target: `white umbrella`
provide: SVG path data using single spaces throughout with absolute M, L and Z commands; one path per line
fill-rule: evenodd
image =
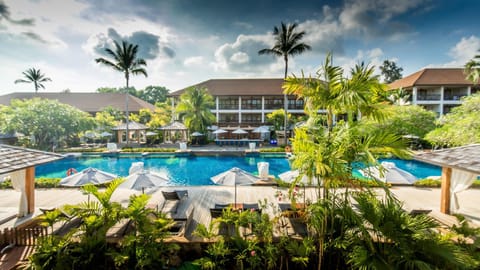
M 85 137 L 92 139 L 98 136 L 95 132 L 91 131 L 88 131 L 84 134 L 84 138 Z
M 145 188 L 150 188 L 154 187 L 167 186 L 169 181 L 169 180 L 158 174 L 145 170 L 141 170 L 143 171 L 136 172 L 126 177 L 125 180 L 119 187 L 124 188 L 138 190 L 142 190 L 142 194 Z
M 291 170 L 285 172 L 278 175 L 281 180 L 288 183 L 292 183 L 296 181 L 298 178 L 300 174 L 298 170 Z M 313 185 L 315 186 L 319 184 L 318 178 L 313 178 L 310 180 L 307 175 L 303 175 L 302 178 L 295 184 L 302 184 L 304 191 L 304 204 L 306 199 L 305 197 L 306 185 Z
M 155 132 L 148 131 L 148 133 L 147 131 L 145 135 L 148 136 L 154 136 L 159 135 Z
M 237 185 L 248 185 L 253 184 L 259 180 L 260 178 L 237 167 L 234 167 L 230 169 L 215 176 L 211 177 L 211 180 L 215 183 L 221 185 L 235 186 L 234 202 L 236 205 L 237 191 Z
M 80 172 L 73 174 L 62 179 L 59 184 L 63 186 L 77 187 L 82 186 L 89 184 L 98 185 L 107 183 L 118 177 L 117 175 L 106 172 L 94 168 L 88 167 L 90 168 L 85 169 Z
M 219 134 L 225 133 L 229 132 L 223 129 L 218 129 L 212 132 L 214 134 Z
M 190 135 L 196 137 L 203 136 L 203 134 L 199 132 L 194 132 Z
M 258 127 L 253 130 L 252 131 L 252 132 L 257 133 L 269 133 L 270 131 L 268 127 L 264 126 L 259 126 L 261 127 Z
M 233 134 L 248 134 L 248 132 L 244 130 L 239 128 L 239 129 L 234 130 L 232 133 Z
M 104 131 L 106 132 L 102 132 L 101 135 L 100 133 L 101 137 L 108 137 L 113 135 L 114 134 Z
M 372 177 L 380 181 L 396 184 L 411 184 L 417 181 L 417 177 L 406 171 L 396 167 L 395 163 L 391 162 L 382 162 L 381 165 L 384 170 L 381 171 L 378 166 L 372 166 L 365 169 L 359 170 L 362 175 L 366 177 Z

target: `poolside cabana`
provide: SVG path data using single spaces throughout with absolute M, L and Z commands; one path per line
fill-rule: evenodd
M 166 143 L 170 143 L 174 142 L 181 141 L 185 142 L 188 141 L 188 129 L 183 123 L 176 121 L 173 122 L 158 129 L 162 130 L 163 134 L 163 142 Z
M 146 131 L 148 127 L 144 125 L 134 121 L 129 121 L 128 126 L 128 130 L 129 142 L 137 143 L 139 144 L 143 144 L 147 142 L 146 135 Z M 123 123 L 111 129 L 117 132 L 117 143 L 127 143 L 126 137 L 126 133 L 127 127 L 126 123 Z
M 0 144 L 0 181 L 2 181 L 6 176 L 11 178 L 13 188 L 21 193 L 18 215 L 20 217 L 33 213 L 35 208 L 34 191 L 35 166 L 57 160 L 62 159 L 63 155 L 30 149 Z M 0 217 L 0 221 L 5 218 Z
M 445 149 L 417 154 L 414 158 L 417 160 L 442 167 L 441 186 L 441 198 L 440 211 L 446 214 L 450 214 L 452 209 L 458 209 L 459 207 L 457 197 L 460 192 L 469 188 L 480 173 L 480 144 L 474 144 L 465 146 Z

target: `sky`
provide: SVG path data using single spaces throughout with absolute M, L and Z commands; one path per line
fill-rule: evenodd
M 385 60 L 395 61 L 403 70 L 403 77 L 427 67 L 461 67 L 480 50 L 480 28 L 478 24 L 479 0 L 343 0 L 335 1 L 267 0 L 243 0 L 239 1 L 215 0 L 0 0 L 0 95 L 16 92 L 34 92 L 33 84 L 13 83 L 23 77 L 22 72 L 30 68 L 38 68 L 53 81 L 44 83 L 43 92 L 93 92 L 102 87 L 122 88 L 125 84 L 124 74 L 95 62 L 95 58 L 106 57 L 104 49 L 113 47 L 113 40 L 125 40 L 139 46 L 138 56 L 146 60 L 148 77 L 141 75 L 131 76 L 130 85 L 140 90 L 150 85 L 161 86 L 174 91 L 211 79 L 232 78 L 282 78 L 284 71 L 283 58 L 258 54 L 259 50 L 273 47 L 272 29 L 282 23 L 298 23 L 298 31 L 306 31 L 303 42 L 311 46 L 312 50 L 289 58 L 289 75 L 315 75 L 328 53 L 332 53 L 334 64 L 343 67 L 347 73 L 356 64 L 363 62 L 378 67 Z

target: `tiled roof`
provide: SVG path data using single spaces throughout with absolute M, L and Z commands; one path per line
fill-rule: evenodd
M 104 107 L 111 106 L 121 111 L 125 111 L 125 94 L 119 93 L 40 93 L 28 93 L 18 92 L 0 96 L 0 104 L 6 105 L 10 105 L 10 101 L 13 99 L 30 99 L 36 97 L 47 99 L 57 100 L 62 103 L 67 104 L 89 113 L 94 113 L 102 111 Z M 145 108 L 146 109 L 154 110 L 155 106 L 139 98 L 129 95 L 129 112 L 137 112 L 141 109 Z
M 445 149 L 438 150 L 431 152 L 426 152 L 416 155 L 414 159 L 424 162 L 444 167 L 449 167 L 467 171 L 474 173 L 480 174 L 480 144 L 475 144 L 471 145 Z
M 283 95 L 282 85 L 284 81 L 283 79 L 273 78 L 271 79 L 213 79 L 202 82 L 192 86 L 194 87 L 203 87 L 207 88 L 209 93 L 213 96 L 237 96 L 246 95 L 250 96 L 261 95 Z M 188 88 L 193 87 L 191 86 L 186 88 L 170 93 L 170 96 L 179 96 Z
M 158 129 L 165 130 L 187 130 L 187 128 L 183 123 L 176 121 L 173 122 Z
M 133 121 L 129 121 L 129 122 L 128 126 L 129 130 L 144 130 L 148 129 L 148 127 L 140 123 Z M 126 130 L 126 123 L 121 123 L 121 124 L 111 129 L 114 130 Z
M 471 81 L 465 80 L 466 76 L 461 68 L 426 68 L 412 74 L 401 79 L 395 81 L 388 85 L 388 89 L 397 89 L 402 87 L 404 88 L 416 86 L 441 85 L 456 85 L 454 86 L 472 85 Z
M 59 154 L 18 147 L 0 144 L 0 175 L 14 171 L 24 169 L 29 167 L 38 165 L 58 160 L 63 158 L 63 156 Z

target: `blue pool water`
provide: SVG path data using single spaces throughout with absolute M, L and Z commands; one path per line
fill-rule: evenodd
M 269 174 L 277 176 L 282 173 L 291 169 L 288 160 L 283 156 L 275 157 L 258 156 L 252 157 L 224 156 L 203 156 L 173 157 L 147 157 L 138 156 L 116 157 L 108 157 L 96 156 L 92 157 L 67 158 L 54 162 L 42 165 L 36 167 L 36 177 L 43 177 L 62 178 L 66 176 L 66 172 L 70 167 L 80 171 L 86 168 L 91 167 L 116 174 L 120 176 L 127 176 L 129 168 L 133 162 L 143 162 L 146 169 L 157 172 L 171 179 L 171 185 L 189 185 L 193 186 L 202 185 L 213 185 L 209 178 L 233 167 L 238 167 L 252 173 L 257 174 L 257 162 L 269 162 Z M 441 170 L 439 167 L 415 161 L 409 161 L 393 159 L 384 159 L 383 161 L 388 161 L 395 162 L 398 167 L 410 172 L 419 178 L 425 178 L 434 175 L 441 175 Z

